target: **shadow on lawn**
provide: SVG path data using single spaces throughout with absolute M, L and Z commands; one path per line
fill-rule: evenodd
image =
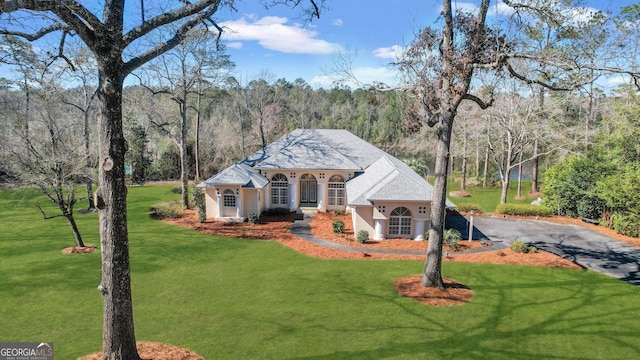
M 636 341 L 638 329 L 636 320 L 628 315 L 640 312 L 640 304 L 634 291 L 621 291 L 615 294 L 605 290 L 615 282 L 588 272 L 575 272 L 571 275 L 547 281 L 543 278 L 526 277 L 526 272 L 518 272 L 523 276 L 504 284 L 496 283 L 497 278 L 489 273 L 485 276 L 477 273 L 476 282 L 490 286 L 473 286 L 482 295 L 463 307 L 445 308 L 421 308 L 404 301 L 390 300 L 396 305 L 402 308 L 405 320 L 398 319 L 397 325 L 369 326 L 363 329 L 356 322 L 349 328 L 319 326 L 318 334 L 325 332 L 340 332 L 346 339 L 366 331 L 371 339 L 385 339 L 365 350 L 340 350 L 319 355 L 292 357 L 286 359 L 310 360 L 317 359 L 373 359 L 397 357 L 447 359 L 536 359 L 543 358 L 584 359 L 637 357 L 640 352 L 640 345 Z M 359 287 L 350 289 L 357 292 L 366 297 L 366 288 Z M 390 301 L 381 296 L 370 295 L 377 301 Z M 514 288 L 526 293 L 514 297 Z M 390 337 L 389 334 L 409 334 L 405 337 Z M 422 333 L 422 340 L 411 341 L 420 337 L 416 332 Z

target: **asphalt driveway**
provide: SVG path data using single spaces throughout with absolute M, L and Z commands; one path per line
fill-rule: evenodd
M 494 217 L 473 217 L 474 227 L 473 239 L 480 239 L 485 238 L 492 241 L 495 248 L 509 247 L 513 241 L 519 240 L 540 249 L 569 259 L 584 267 L 630 283 L 640 287 L 640 249 L 617 241 L 605 235 L 577 225 L 560 224 L 537 220 L 522 220 Z M 453 227 L 461 231 L 463 239 L 468 239 L 468 219 L 461 216 L 448 216 L 447 221 L 447 227 Z

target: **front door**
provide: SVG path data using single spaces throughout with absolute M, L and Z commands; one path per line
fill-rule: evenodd
M 317 182 L 314 176 L 310 174 L 304 174 L 300 180 L 300 205 L 302 206 L 317 205 Z

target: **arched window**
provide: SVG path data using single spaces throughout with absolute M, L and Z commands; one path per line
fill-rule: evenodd
M 412 222 L 412 218 L 410 210 L 405 207 L 399 207 L 390 212 L 389 225 L 389 235 L 411 235 Z
M 343 177 L 339 175 L 334 175 L 329 178 L 328 187 L 328 205 L 341 206 L 345 206 L 345 182 Z
M 273 176 L 271 180 L 271 206 L 276 206 L 288 207 L 288 180 L 286 176 L 282 174 L 278 173 Z
M 224 191 L 223 196 L 223 202 L 225 207 L 235 207 L 236 205 L 236 198 L 235 194 L 232 189 L 228 189 Z

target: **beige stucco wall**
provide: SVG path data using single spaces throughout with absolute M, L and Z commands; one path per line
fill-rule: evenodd
M 352 208 L 352 216 L 354 231 L 354 238 L 357 238 L 357 233 L 362 230 L 364 230 L 368 232 L 371 239 L 374 237 L 375 229 L 375 223 L 373 217 L 373 212 L 374 208 L 371 206 L 360 206 Z
M 393 237 L 417 238 L 416 229 L 417 221 L 424 221 L 424 231 L 428 231 L 430 224 L 431 202 L 376 202 L 374 207 L 357 206 L 352 214 L 354 223 L 354 236 L 357 236 L 357 232 L 361 230 L 365 230 L 369 232 L 370 238 L 374 238 L 375 232 L 375 225 L 376 219 L 383 219 L 384 223 L 383 234 L 385 238 L 390 238 L 388 229 L 389 225 L 388 219 L 392 211 L 399 207 L 405 207 L 411 211 L 412 219 L 412 225 L 411 234 L 402 236 L 400 235 L 393 235 Z
M 314 176 L 317 182 L 317 209 L 320 211 L 345 210 L 348 202 L 345 198 L 345 205 L 328 205 L 328 180 L 334 175 L 340 175 L 347 181 L 354 175 L 354 171 L 324 170 L 305 170 L 280 169 L 276 170 L 263 170 L 261 174 L 270 180 L 276 174 L 280 173 L 286 176 L 289 182 L 289 209 L 296 210 L 300 204 L 300 180 L 304 174 L 310 174 Z M 271 186 L 270 184 L 264 189 L 263 197 L 271 196 Z M 265 208 L 271 208 L 270 198 L 265 201 L 263 198 L 263 203 Z M 345 196 L 346 198 L 346 185 L 345 187 Z
M 206 217 L 209 218 L 214 218 L 218 217 L 218 210 L 216 190 L 213 188 L 205 188 L 205 195 Z
M 264 191 L 260 191 L 257 189 L 241 189 L 243 209 L 242 217 L 247 217 L 251 213 L 255 213 L 259 215 L 262 211 L 264 207 Z

